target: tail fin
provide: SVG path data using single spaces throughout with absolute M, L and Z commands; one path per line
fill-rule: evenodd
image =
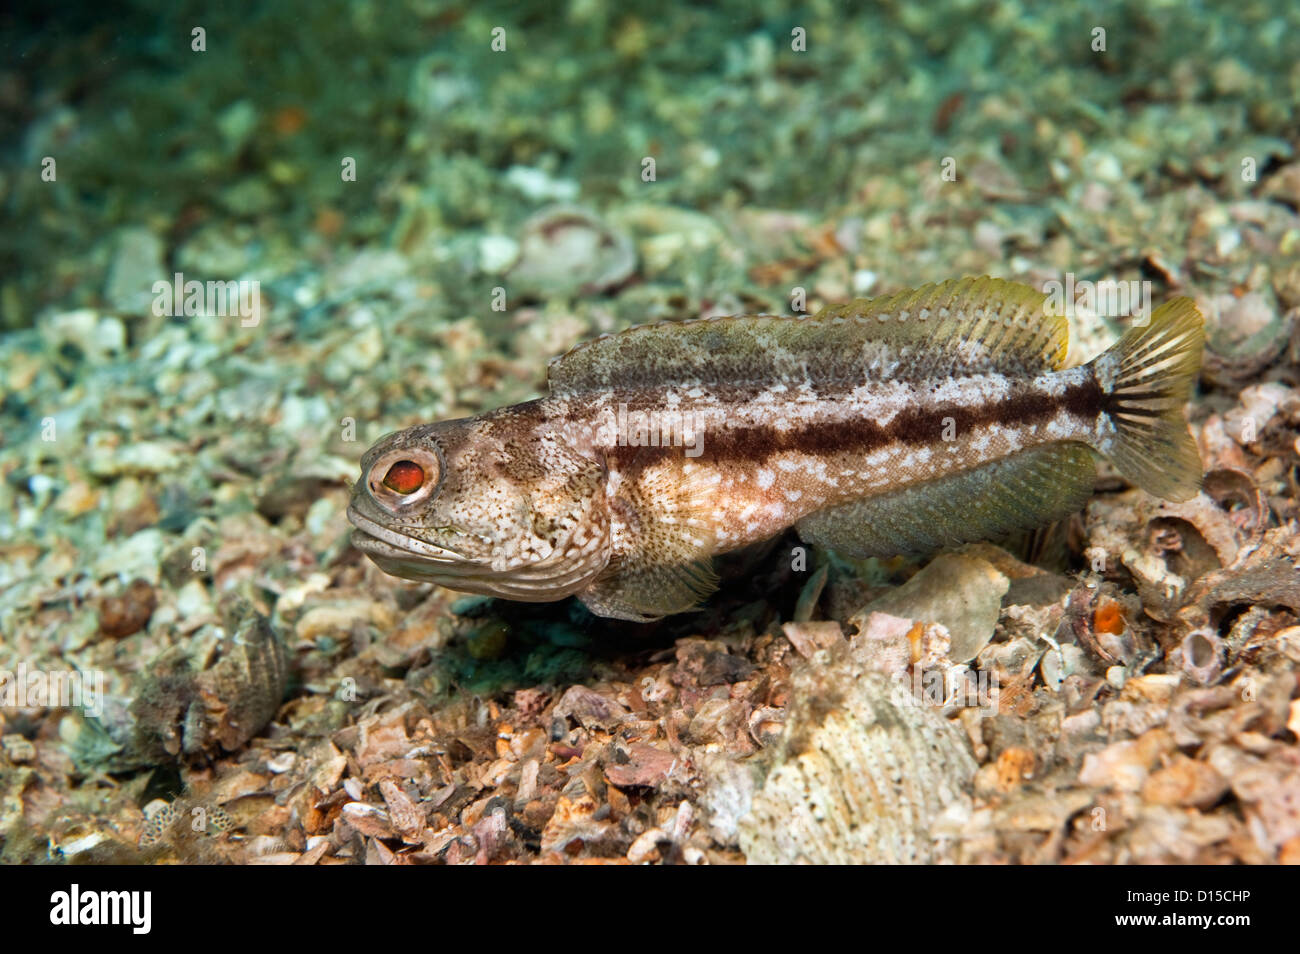
M 1200 370 L 1204 332 L 1203 318 L 1191 298 L 1179 297 L 1157 308 L 1146 325 L 1130 329 L 1119 342 L 1092 363 L 1106 396 L 1104 407 L 1114 431 L 1100 448 L 1126 478 L 1152 494 L 1177 502 L 1192 498 L 1199 490 L 1202 472 L 1198 450 L 1181 413 Z

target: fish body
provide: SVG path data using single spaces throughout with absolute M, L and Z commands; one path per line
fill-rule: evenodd
M 1066 369 L 1067 322 L 1048 310 L 1046 296 L 1018 283 L 984 278 L 958 280 L 826 309 L 814 317 L 742 316 L 643 326 L 585 343 L 551 364 L 549 396 L 472 418 L 420 425 L 384 438 L 366 453 L 349 511 L 355 544 L 388 573 L 516 600 L 548 601 L 575 594 L 599 615 L 644 621 L 692 608 L 716 586 L 710 559 L 796 527 L 802 539 L 853 556 L 924 552 L 1042 524 L 1079 509 L 1093 490 L 1096 453 L 1109 457 L 1129 480 L 1168 499 L 1187 499 L 1198 490 L 1202 468 L 1181 412 L 1199 369 L 1203 321 L 1189 298 L 1168 302 L 1093 363 Z

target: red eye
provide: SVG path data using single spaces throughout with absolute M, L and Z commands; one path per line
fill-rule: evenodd
M 365 472 L 370 498 L 374 503 L 395 513 L 404 513 L 432 496 L 439 482 L 441 467 L 440 455 L 434 449 L 408 445 L 394 448 L 381 453 L 368 464 Z
M 425 472 L 421 466 L 410 460 L 399 460 L 390 466 L 383 480 L 383 485 L 397 494 L 408 495 L 420 489 L 425 480 Z

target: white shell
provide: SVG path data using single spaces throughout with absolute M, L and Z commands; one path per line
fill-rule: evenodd
M 932 823 L 956 802 L 969 803 L 969 785 L 976 768 L 964 734 L 931 706 L 913 703 L 905 686 L 877 673 L 871 673 L 846 650 L 824 668 L 808 666 L 796 674 L 791 709 L 778 760 L 739 826 L 739 842 L 750 864 L 792 864 L 930 863 L 952 859 L 954 846 L 933 834 Z

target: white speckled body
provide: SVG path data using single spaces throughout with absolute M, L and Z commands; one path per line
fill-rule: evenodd
M 1109 424 L 1098 408 L 1085 417 L 1061 400 L 1064 393 L 1094 388 L 1092 368 L 1082 367 L 1019 378 L 993 373 L 925 381 L 876 381 L 822 393 L 810 382 L 741 392 L 735 388 L 692 387 L 609 392 L 585 398 L 543 400 L 538 407 L 538 432 L 556 430 L 569 445 L 607 464 L 606 492 L 612 499 L 628 494 L 653 506 L 651 488 L 667 482 L 692 487 L 697 507 L 691 508 L 717 554 L 770 538 L 814 511 L 888 490 L 935 479 L 1044 444 L 1067 441 L 1099 445 Z M 823 429 L 864 439 L 834 448 L 802 449 L 798 437 Z M 611 521 L 614 554 L 634 545 L 634 530 L 616 516 Z M 655 431 L 679 434 L 678 420 L 691 424 L 675 447 L 635 446 L 635 442 L 655 440 Z M 647 434 L 628 427 L 636 415 L 652 425 Z M 896 435 L 889 430 L 903 415 L 909 424 Z M 967 427 L 957 425 L 972 416 L 988 419 Z M 1010 409 L 1031 408 L 1017 418 Z M 787 435 L 790 447 L 778 446 Z
M 367 452 L 349 511 L 356 545 L 390 573 L 516 600 L 553 600 L 575 593 L 597 614 L 644 621 L 690 608 L 716 586 L 709 559 L 796 527 L 803 539 L 857 555 L 916 552 L 1040 523 L 1079 507 L 1092 487 L 1094 451 L 1106 454 L 1142 485 L 1172 499 L 1187 499 L 1199 481 L 1199 462 L 1179 410 L 1199 365 L 1201 318 L 1188 298 L 1170 302 L 1103 356 L 1083 368 L 1063 369 L 1067 329 L 1063 318 L 1045 313 L 1045 296 L 1024 286 L 991 279 L 964 279 L 828 309 L 813 318 L 747 316 L 645 326 L 583 344 L 551 365 L 550 396 L 472 418 L 417 426 L 385 438 Z

